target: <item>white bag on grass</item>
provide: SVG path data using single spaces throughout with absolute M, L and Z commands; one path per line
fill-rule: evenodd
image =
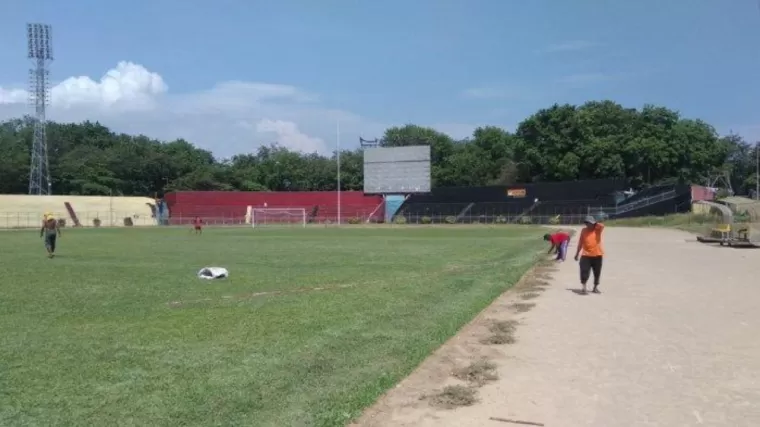
M 205 279 L 220 279 L 227 278 L 229 274 L 227 269 L 220 267 L 203 267 L 197 274 L 198 278 Z

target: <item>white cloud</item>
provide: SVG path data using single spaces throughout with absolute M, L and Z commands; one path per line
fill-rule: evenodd
M 309 136 L 301 132 L 298 127 L 294 122 L 279 120 L 263 119 L 256 124 L 256 131 L 260 133 L 270 133 L 276 136 L 276 141 L 284 146 L 308 153 L 326 151 L 326 147 L 324 141 L 319 138 Z
M 54 108 L 68 109 L 80 105 L 91 105 L 97 107 L 138 108 L 153 107 L 157 96 L 167 92 L 168 88 L 159 74 L 150 72 L 143 67 L 134 63 L 122 61 L 117 64 L 116 68 L 110 70 L 97 82 L 85 76 L 71 77 L 53 87 L 51 91 L 51 103 Z
M 99 121 L 116 131 L 132 134 L 142 134 L 163 140 L 183 138 L 222 157 L 254 151 L 260 146 L 276 142 L 291 149 L 326 154 L 331 153 L 335 135 L 336 123 L 340 121 L 342 139 L 341 145 L 348 148 L 358 146 L 358 137 L 373 138 L 381 136 L 386 128 L 395 124 L 368 119 L 352 112 L 328 107 L 320 103 L 318 96 L 290 85 L 237 81 L 221 82 L 206 90 L 189 93 L 172 93 L 161 75 L 135 63 L 124 61 L 97 80 L 84 76 L 66 78 L 51 89 L 51 105 L 48 111 L 48 119 L 62 122 Z M 30 112 L 26 104 L 29 97 L 25 89 L 5 85 L 0 87 L 0 120 L 21 116 Z M 439 129 L 459 132 L 473 125 L 442 124 Z
M 20 89 L 4 89 L 0 86 L 0 105 L 7 104 L 17 104 L 26 102 L 28 99 L 28 95 L 27 91 Z

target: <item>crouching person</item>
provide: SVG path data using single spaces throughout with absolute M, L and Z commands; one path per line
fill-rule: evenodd
M 570 241 L 570 235 L 564 232 L 559 232 L 552 234 L 544 234 L 544 240 L 550 242 L 551 246 L 548 253 L 551 254 L 553 251 L 557 255 L 555 259 L 557 261 L 565 261 L 567 253 L 568 246 Z

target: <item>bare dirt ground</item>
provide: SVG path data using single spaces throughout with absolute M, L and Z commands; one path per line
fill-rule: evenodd
M 578 289 L 577 264 L 571 260 L 559 265 L 545 290 L 535 275 L 504 295 L 428 359 L 416 371 L 378 401 L 354 425 L 367 427 L 440 426 L 474 427 L 519 425 L 515 421 L 555 427 L 596 426 L 760 426 L 760 270 L 757 266 L 760 250 L 723 248 L 695 243 L 692 235 L 676 230 L 609 227 L 605 232 L 605 255 L 601 295 L 579 295 L 571 290 Z M 515 342 L 491 339 L 501 329 L 507 339 L 510 320 L 519 322 L 514 333 Z M 492 416 L 513 422 L 492 420 Z

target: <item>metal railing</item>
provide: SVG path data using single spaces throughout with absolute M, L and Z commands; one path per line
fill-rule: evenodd
M 519 226 L 541 225 L 574 226 L 582 225 L 587 215 L 584 213 L 567 215 L 466 215 L 460 218 L 455 215 L 413 215 L 397 216 L 391 223 L 379 225 L 390 227 L 405 225 L 412 226 L 438 225 L 442 227 L 462 225 Z M 622 226 L 666 226 L 680 228 L 690 228 L 703 226 L 711 227 L 724 222 L 720 217 L 714 215 L 687 213 L 680 213 L 661 216 L 646 216 L 604 221 L 609 225 Z M 6 214 L 0 217 L 0 229 L 38 229 L 41 225 L 41 216 L 36 214 L 19 214 L 15 216 Z M 203 217 L 205 224 L 210 227 L 251 227 L 243 218 L 217 217 Z M 338 224 L 335 216 L 318 216 L 308 223 L 308 227 L 317 227 L 334 226 Z M 155 219 L 147 217 L 132 217 L 133 227 L 143 227 L 156 226 Z M 272 220 L 267 222 L 266 226 L 298 227 L 302 225 L 302 221 L 280 221 Z M 367 221 L 351 217 L 342 219 L 340 224 L 347 227 L 367 225 Z M 80 217 L 85 228 L 93 228 L 95 219 L 103 216 L 82 213 Z M 183 227 L 192 225 L 193 217 L 178 218 L 170 225 Z M 124 227 L 123 218 L 121 223 L 101 220 L 99 227 Z M 66 222 L 65 228 L 71 227 L 70 221 L 65 218 Z M 735 222 L 752 221 L 748 219 Z M 84 223 L 85 219 L 89 219 L 89 223 Z M 383 223 L 374 220 L 372 223 Z
M 161 225 L 192 225 L 197 215 L 208 225 L 243 225 L 247 224 L 245 207 L 233 209 L 227 207 L 208 206 L 200 207 L 196 213 L 190 214 L 173 214 Z M 118 211 L 77 211 L 77 217 L 82 227 L 124 227 L 128 217 L 132 226 L 159 226 L 158 220 L 154 217 L 149 215 Z M 41 227 L 41 222 L 45 212 L 7 212 L 0 212 L 0 229 L 24 229 Z M 381 209 L 344 205 L 341 210 L 340 218 L 342 223 L 357 222 L 368 222 L 371 216 L 375 218 L 382 218 L 384 213 Z M 307 221 L 311 223 L 338 223 L 338 212 L 337 207 L 323 208 L 318 211 L 316 216 L 312 216 L 312 210 L 305 207 L 296 207 L 306 209 Z M 63 220 L 64 227 L 69 228 L 75 225 L 68 212 L 62 211 L 50 211 L 56 219 Z
M 599 207 L 598 209 L 594 209 L 595 212 L 602 212 L 612 217 L 633 211 L 634 210 L 652 205 L 657 203 L 675 198 L 677 194 L 675 190 L 669 190 L 669 191 L 632 202 L 621 204 L 615 207 Z
M 86 211 L 84 212 L 77 212 L 77 217 L 81 226 L 86 227 L 124 227 L 130 221 L 132 226 L 153 226 L 157 225 L 156 219 L 149 215 L 141 215 L 130 212 L 108 211 L 104 211 L 92 212 Z M 44 213 L 36 212 L 0 212 L 0 229 L 20 229 L 37 228 L 41 227 Z M 51 212 L 55 218 L 64 222 L 60 223 L 66 228 L 75 226 L 67 212 Z
M 350 222 L 361 223 L 371 222 L 371 218 L 382 218 L 384 214 L 381 210 L 364 208 L 359 209 L 355 207 L 346 206 L 341 209 L 340 220 L 341 224 Z M 236 212 L 230 212 L 205 215 L 199 215 L 204 223 L 211 225 L 244 225 L 249 224 L 249 220 L 244 213 Z M 320 209 L 315 216 L 310 210 L 306 208 L 306 215 L 307 223 L 338 223 L 338 215 L 337 208 L 333 209 Z M 193 223 L 195 219 L 196 215 L 185 215 L 181 214 L 172 214 L 169 220 L 169 225 L 189 225 Z M 277 222 L 276 215 L 269 218 L 272 222 Z M 283 218 L 283 222 L 291 221 Z M 300 207 L 296 207 L 293 209 L 300 209 Z M 287 208 L 277 208 L 280 209 L 289 209 Z

